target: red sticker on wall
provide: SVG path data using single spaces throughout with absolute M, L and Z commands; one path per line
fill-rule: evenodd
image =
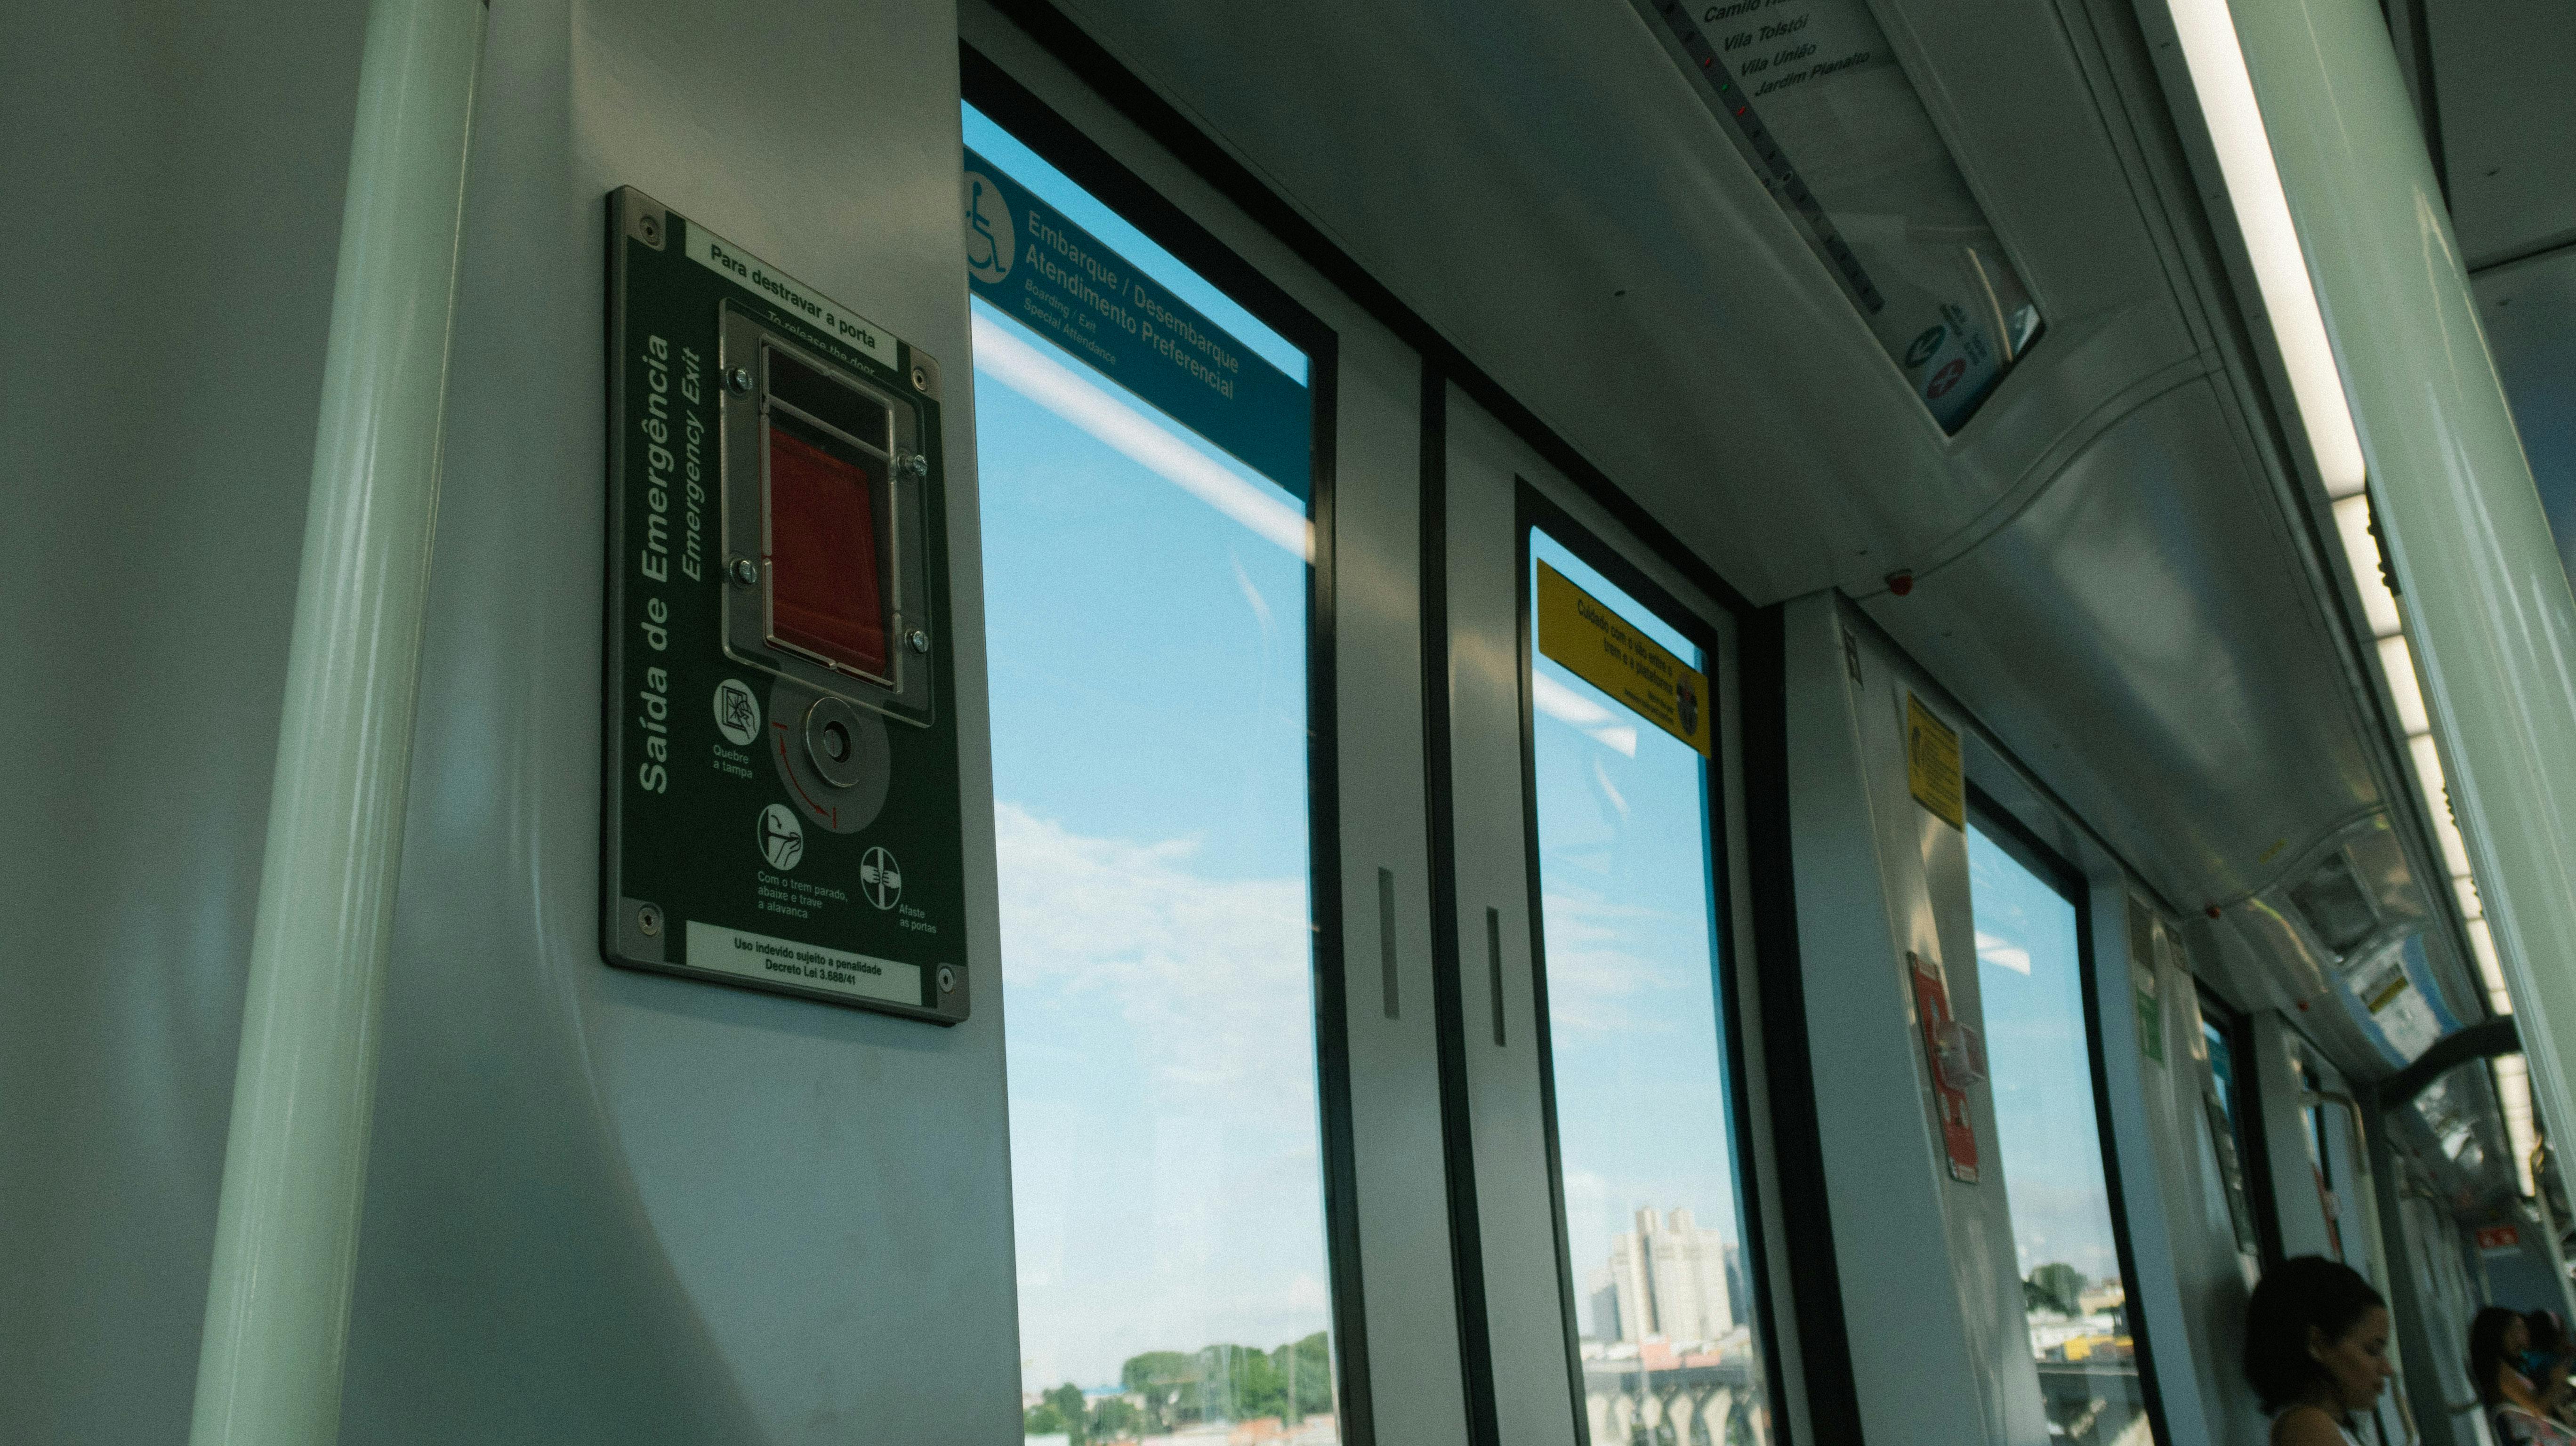
M 1943 1060 L 1943 1041 L 1953 1023 L 1946 986 L 1939 973 L 1909 951 L 1908 958 L 1926 1062 L 1938 1102 L 1949 1171 L 1953 1179 L 1972 1184 L 1979 1181 L 1979 1157 L 1976 1137 L 1967 1115 L 1966 1081 L 1955 1079 Z

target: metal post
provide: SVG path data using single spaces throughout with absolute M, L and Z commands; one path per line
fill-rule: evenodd
M 478 0 L 374 0 L 367 24 L 300 572 L 191 1435 L 197 1446 L 328 1446 L 335 1438 L 377 1060 L 376 1037 L 400 849 L 437 481 L 470 114 L 485 13 Z
M 2473 296 L 2381 13 L 2374 0 L 2238 0 L 2235 26 L 2360 439 L 2384 544 L 2403 595 L 2409 635 L 2460 828 L 2503 966 L 2544 1119 L 2576 1131 L 2567 1063 L 2576 1053 L 2576 761 L 2576 607 L 2475 314 Z

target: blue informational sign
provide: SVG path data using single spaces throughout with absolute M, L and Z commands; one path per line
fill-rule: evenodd
M 1310 491 L 1311 408 L 1306 388 L 970 148 L 965 153 L 965 241 L 972 291 L 1004 313 L 1084 360 L 1130 392 L 1303 500 Z

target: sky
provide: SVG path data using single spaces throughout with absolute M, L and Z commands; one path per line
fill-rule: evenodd
M 1969 861 L 1986 1044 L 2003 1169 L 2021 1274 L 2053 1261 L 2070 1264 L 2090 1280 L 2114 1279 L 2119 1273 L 2102 1158 L 2081 993 L 2075 906 L 1970 822 Z

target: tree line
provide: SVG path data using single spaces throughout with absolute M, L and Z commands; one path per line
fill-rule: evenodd
M 1131 1357 L 1122 1367 L 1119 1384 L 1123 1395 L 1086 1402 L 1082 1388 L 1070 1382 L 1048 1391 L 1024 1415 L 1025 1435 L 1065 1434 L 1073 1446 L 1169 1431 L 1191 1423 L 1280 1417 L 1288 1425 L 1333 1409 L 1333 1383 L 1327 1334 L 1320 1331 L 1272 1350 L 1225 1344 L 1208 1345 L 1195 1352 L 1155 1351 Z

